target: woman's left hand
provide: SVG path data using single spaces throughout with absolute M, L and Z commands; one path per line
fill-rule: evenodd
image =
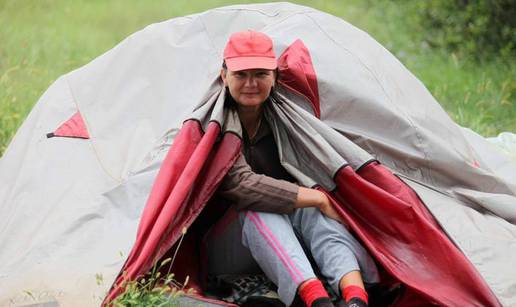
M 339 214 L 331 203 L 327 196 L 322 192 L 318 191 L 322 194 L 321 199 L 322 197 L 321 202 L 319 206 L 319 210 L 325 215 L 330 218 L 335 220 L 342 224 L 344 224 Z
M 342 224 L 345 225 L 344 221 L 342 219 L 339 214 L 333 206 L 326 194 L 318 190 L 304 187 L 299 187 L 298 196 L 296 206 L 297 208 L 308 207 L 316 207 L 326 216 L 337 221 Z

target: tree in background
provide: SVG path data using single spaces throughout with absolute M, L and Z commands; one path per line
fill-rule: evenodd
M 416 20 L 415 24 L 420 28 L 413 32 L 423 35 L 422 39 L 432 47 L 446 48 L 454 52 L 480 60 L 490 56 L 500 56 L 506 59 L 513 58 L 516 54 L 516 3 L 512 0 L 434 0 L 430 1 L 412 1 L 406 4 Z

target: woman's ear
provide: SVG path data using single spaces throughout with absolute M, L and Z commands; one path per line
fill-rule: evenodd
M 225 69 L 221 69 L 220 75 L 223 81 L 225 87 L 227 87 L 227 83 L 226 74 L 227 71 Z

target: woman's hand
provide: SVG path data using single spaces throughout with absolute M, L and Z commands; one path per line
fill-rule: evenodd
M 311 207 L 315 207 L 319 209 L 322 213 L 328 217 L 337 221 L 342 224 L 344 224 L 340 216 L 331 203 L 326 194 L 318 190 L 303 187 L 299 187 L 298 195 L 296 204 L 296 208 Z
M 321 202 L 319 206 L 318 207 L 321 212 L 328 217 L 337 221 L 342 224 L 344 224 L 340 216 L 331 203 L 327 196 L 323 193 L 319 191 L 322 194 L 321 199 L 322 197 Z

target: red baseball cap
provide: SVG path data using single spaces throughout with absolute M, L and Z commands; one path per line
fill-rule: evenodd
M 272 70 L 277 68 L 277 61 L 273 49 L 273 43 L 271 38 L 264 33 L 248 30 L 249 31 L 237 32 L 232 34 L 224 50 L 224 58 L 226 65 L 229 70 L 236 71 L 248 69 L 268 69 Z

